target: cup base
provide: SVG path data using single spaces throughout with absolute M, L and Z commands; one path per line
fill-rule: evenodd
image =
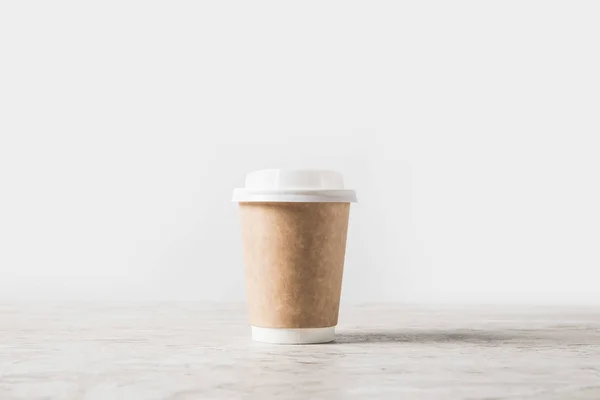
M 335 336 L 335 326 L 322 328 L 298 328 L 294 329 L 288 328 L 268 328 L 253 326 L 251 326 L 252 332 L 252 339 L 255 341 L 276 344 L 312 344 L 325 343 L 333 341 Z

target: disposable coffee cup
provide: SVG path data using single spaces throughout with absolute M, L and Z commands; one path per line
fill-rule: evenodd
M 233 201 L 238 202 L 241 216 L 242 240 L 249 313 L 253 340 L 263 342 L 285 344 L 323 343 L 333 341 L 338 320 L 350 203 L 356 202 L 356 192 L 344 188 L 343 177 L 339 172 L 316 170 L 262 170 L 249 173 L 246 178 L 245 187 L 234 190 Z

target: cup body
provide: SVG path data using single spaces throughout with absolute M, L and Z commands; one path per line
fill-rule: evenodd
M 285 343 L 323 342 L 333 340 L 334 329 L 338 319 L 350 204 L 346 202 L 240 202 L 243 250 L 250 321 L 253 328 L 253 336 L 258 340 Z

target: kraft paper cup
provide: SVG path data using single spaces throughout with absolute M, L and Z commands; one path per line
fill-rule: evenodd
M 257 341 L 273 343 L 292 344 L 325 343 L 333 340 L 338 318 L 350 203 L 357 201 L 354 191 L 344 189 L 341 174 L 332 171 L 266 170 L 248 174 L 245 188 L 234 190 L 234 201 L 239 202 L 242 230 L 242 238 L 250 321 L 252 326 L 252 338 Z

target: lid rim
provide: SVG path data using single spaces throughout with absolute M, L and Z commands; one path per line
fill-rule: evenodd
M 256 190 L 249 190 L 245 188 L 239 188 L 234 190 L 232 202 L 336 202 L 353 203 L 357 202 L 356 194 L 354 190 L 343 189 L 325 190 Z
M 261 201 L 280 202 L 357 202 L 355 190 L 345 188 L 342 174 L 336 171 L 316 169 L 310 170 L 267 169 L 247 173 L 244 187 L 234 189 L 232 201 L 243 202 L 257 202 Z

